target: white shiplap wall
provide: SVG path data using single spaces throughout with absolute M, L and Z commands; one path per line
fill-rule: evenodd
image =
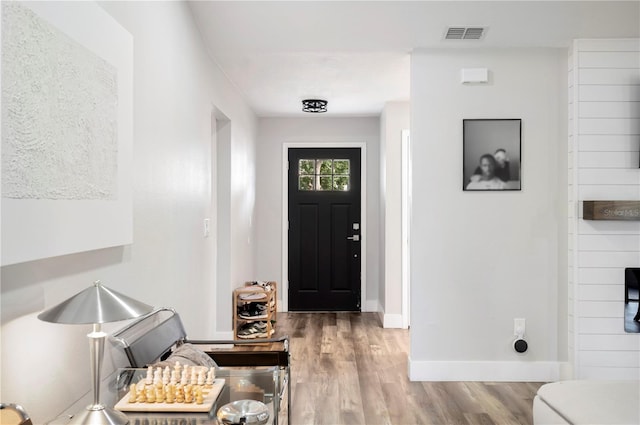
M 610 221 L 591 221 L 582 219 L 582 200 L 640 200 L 640 170 L 639 157 L 640 135 L 640 40 L 636 39 L 618 40 L 575 40 L 569 62 L 569 275 L 569 358 L 573 360 L 574 377 L 580 379 L 638 379 L 640 375 L 640 334 L 626 334 L 624 330 L 624 267 L 640 267 L 640 222 Z

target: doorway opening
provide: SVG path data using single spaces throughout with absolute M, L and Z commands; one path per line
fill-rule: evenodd
M 223 113 L 214 106 L 211 119 L 211 182 L 210 186 L 211 198 L 210 240 L 212 245 L 210 262 L 213 271 L 209 274 L 214 281 L 213 286 L 216 300 L 222 300 L 231 299 L 232 292 L 230 275 L 231 217 L 231 120 Z M 231 321 L 232 314 L 230 303 L 217 303 L 217 307 L 214 311 L 215 339 L 228 339 L 232 338 L 232 332 L 227 330 L 232 328 Z
M 284 143 L 283 148 L 283 170 L 282 277 L 282 311 L 325 311 L 329 310 L 362 311 L 366 294 L 366 240 L 366 143 Z M 354 172 L 361 188 L 358 198 L 360 213 L 359 220 L 355 220 L 352 209 L 346 202 L 333 202 L 348 191 L 336 189 L 349 188 L 352 180 L 347 181 L 346 176 L 353 178 Z M 360 165 L 354 169 L 349 161 L 349 175 L 345 171 L 345 159 L 353 160 L 341 154 L 329 154 L 328 149 L 350 149 L 354 151 Z M 296 192 L 302 196 L 297 205 L 291 208 L 290 180 L 294 166 L 297 171 L 295 183 Z M 320 294 L 335 296 L 341 294 L 334 302 L 328 301 L 315 305 L 312 301 L 314 292 Z M 291 153 L 301 149 L 327 149 L 322 153 L 314 154 L 310 151 L 302 151 L 305 157 L 295 158 L 295 164 L 289 162 Z M 294 236 L 293 245 L 289 235 L 291 222 L 298 222 L 306 233 Z M 309 188 L 318 188 L 316 195 L 326 197 L 324 205 L 313 205 Z M 292 277 L 289 271 L 294 262 L 304 270 L 307 275 L 301 282 L 299 274 Z M 313 250 L 317 242 L 335 251 L 327 256 Z M 329 217 L 329 222 L 315 221 L 315 215 Z M 301 300 L 290 299 L 293 290 L 294 296 L 302 295 Z M 312 169 L 310 163 L 299 160 L 314 160 Z M 346 307 L 348 300 L 352 302 L 350 309 Z M 308 253 L 305 257 L 300 256 L 301 251 Z M 355 280 L 359 288 L 351 286 Z M 316 256 L 310 262 L 308 255 Z M 306 238 L 315 239 L 313 244 Z M 326 229 L 333 229 L 327 234 Z M 332 171 L 329 175 L 329 166 Z

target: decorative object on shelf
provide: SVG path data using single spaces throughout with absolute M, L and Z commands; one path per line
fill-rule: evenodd
M 100 281 L 95 281 L 92 287 L 86 289 L 63 302 L 39 314 L 37 318 L 45 322 L 68 324 L 93 324 L 93 331 L 87 335 L 90 341 L 90 350 L 92 377 L 93 403 L 84 410 L 73 416 L 69 424 L 84 424 L 99 425 L 103 424 L 116 425 L 124 425 L 129 423 L 128 418 L 122 413 L 107 407 L 100 403 L 100 379 L 106 333 L 101 330 L 101 324 L 139 317 L 152 311 L 153 307 L 123 295 L 102 285 Z
M 137 384 L 130 384 L 137 388 L 129 391 L 136 391 L 136 398 L 133 398 L 128 392 L 114 407 L 117 411 L 132 412 L 210 412 L 213 405 L 224 388 L 226 379 L 215 379 L 209 389 L 199 385 L 176 385 L 170 384 L 166 385 L 165 399 L 161 402 L 157 397 L 152 401 L 147 397 L 143 402 L 139 396 L 151 388 L 158 392 L 156 385 L 145 385 L 143 380 Z M 191 391 L 192 395 L 189 397 L 187 391 Z M 201 398 L 198 398 L 198 391 Z M 142 387 L 141 391 L 138 387 Z
M 521 119 L 463 119 L 463 191 L 521 190 Z
M 583 219 L 588 220 L 614 220 L 635 221 L 640 220 L 640 201 L 609 201 L 585 200 L 583 203 Z
M 269 419 L 269 412 L 267 407 L 264 403 L 254 400 L 237 400 L 223 406 L 218 410 L 217 415 L 218 420 L 223 424 L 228 425 L 262 425 L 267 423 Z
M 310 113 L 322 113 L 327 112 L 327 101 L 319 99 L 306 99 L 302 101 L 302 111 Z

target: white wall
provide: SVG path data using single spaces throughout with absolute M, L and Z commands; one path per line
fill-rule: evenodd
M 570 347 L 575 378 L 592 379 L 640 379 L 640 334 L 626 334 L 624 330 L 624 267 L 637 267 L 640 263 L 640 223 L 636 222 L 582 220 L 582 200 L 640 200 L 640 174 L 638 155 L 640 132 L 638 109 L 640 102 L 640 39 L 627 40 L 575 40 L 569 66 L 570 91 L 569 106 L 571 120 L 569 143 L 571 153 L 569 219 L 572 244 L 570 252 L 574 259 L 570 276 Z
M 383 327 L 388 328 L 402 328 L 402 193 L 402 131 L 410 128 L 410 102 L 389 102 L 385 106 L 380 119 L 380 228 L 380 248 L 379 271 L 380 281 L 378 294 Z
M 290 142 L 316 144 L 346 142 L 359 142 L 366 143 L 367 181 L 366 193 L 367 211 L 367 235 L 364 242 L 366 246 L 366 287 L 367 299 L 362 302 L 363 311 L 375 311 L 378 305 L 379 205 L 379 119 L 370 117 L 362 118 L 328 118 L 315 116 L 307 118 L 261 118 L 259 121 L 256 157 L 260 159 L 256 162 L 255 249 L 255 279 L 282 281 L 282 190 L 283 144 Z
M 87 252 L 3 267 L 1 284 L 2 342 L 2 400 L 21 403 L 27 408 L 35 424 L 40 424 L 55 417 L 77 400 L 84 397 L 78 408 L 86 404 L 86 395 L 90 390 L 90 379 L 87 326 L 56 325 L 37 321 L 36 315 L 88 286 L 99 278 L 105 285 L 152 305 L 175 307 L 181 315 L 191 338 L 202 338 L 216 335 L 215 315 L 208 313 L 218 305 L 229 308 L 231 299 L 216 300 L 212 282 L 207 279 L 211 248 L 203 235 L 203 219 L 211 213 L 211 116 L 215 105 L 231 120 L 231 233 L 238 237 L 223 260 L 231 262 L 231 281 L 219 285 L 230 285 L 252 275 L 252 251 L 250 238 L 254 190 L 253 166 L 256 119 L 232 86 L 207 55 L 187 4 L 180 2 L 106 2 L 100 5 L 134 36 L 134 111 L 133 186 L 134 243 L 130 246 Z M 103 377 L 118 366 L 119 357 L 107 351 Z M 106 330 L 118 329 L 125 323 L 113 323 Z M 230 323 L 217 326 L 224 331 L 232 329 Z M 64 5 L 73 12 L 73 2 Z
M 560 351 L 566 350 L 566 335 L 558 335 L 559 324 L 567 318 L 558 316 L 557 303 L 568 302 L 559 298 L 566 273 L 566 252 L 559 239 L 566 239 L 566 173 L 567 85 L 566 81 L 567 51 L 559 49 L 436 49 L 415 51 L 412 56 L 411 79 L 412 232 L 411 239 L 411 328 L 410 377 L 414 380 L 550 380 L 558 377 Z M 462 192 L 462 122 L 463 118 L 522 118 L 522 190 L 510 192 Z M 479 85 L 460 85 L 460 68 L 487 67 L 490 71 L 490 83 Z M 514 318 L 526 318 L 527 355 L 519 355 L 512 349 Z

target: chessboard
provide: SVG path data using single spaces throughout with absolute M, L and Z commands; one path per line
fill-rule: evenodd
M 128 393 L 116 404 L 115 409 L 123 411 L 150 412 L 209 412 L 224 386 L 224 379 L 215 379 L 215 368 L 211 367 L 182 365 L 177 361 L 172 367 L 148 366 L 145 379 L 130 384 Z
M 203 391 L 203 398 L 202 403 L 197 403 L 194 399 L 191 403 L 183 402 L 177 402 L 169 403 L 165 401 L 161 402 L 130 402 L 131 397 L 127 393 L 115 406 L 116 410 L 127 412 L 209 412 L 225 385 L 225 379 L 215 379 L 211 388 L 208 388 Z

